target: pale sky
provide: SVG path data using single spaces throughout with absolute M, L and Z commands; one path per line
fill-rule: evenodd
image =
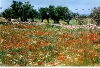
M 38 9 L 38 7 L 48 7 L 50 5 L 61 6 L 65 6 L 69 8 L 72 12 L 77 12 L 81 14 L 90 14 L 91 10 L 87 10 L 89 9 L 93 9 L 95 7 L 99 7 L 100 5 L 100 0 L 17 0 L 15 1 L 20 1 L 25 2 L 30 1 L 30 3 L 35 7 L 33 8 Z M 9 7 L 12 3 L 13 0 L 0 0 L 0 7 L 4 7 L 1 9 L 0 8 L 0 12 L 1 12 L 5 9 Z M 77 9 L 79 10 L 76 10 Z M 83 9 L 85 10 L 82 10 Z

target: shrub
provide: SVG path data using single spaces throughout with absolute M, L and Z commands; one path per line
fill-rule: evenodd
M 95 7 L 92 11 L 91 15 L 92 15 L 93 20 L 97 21 L 96 22 L 96 25 L 99 26 L 100 24 L 99 20 L 100 22 L 100 7 L 95 8 L 97 7 Z

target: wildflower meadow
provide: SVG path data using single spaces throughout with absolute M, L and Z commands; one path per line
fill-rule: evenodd
M 97 29 L 89 30 L 81 28 L 74 30 L 69 29 L 60 27 L 61 26 L 53 26 L 48 24 L 38 25 L 31 25 L 14 24 L 10 25 L 0 25 L 0 66 L 100 66 L 100 33 Z

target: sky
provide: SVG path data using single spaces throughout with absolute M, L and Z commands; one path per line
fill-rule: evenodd
M 25 2 L 30 1 L 30 3 L 35 7 L 33 8 L 38 9 L 38 7 L 48 7 L 50 5 L 61 6 L 65 6 L 69 8 L 72 12 L 77 12 L 81 14 L 90 14 L 91 12 L 92 11 L 87 9 L 93 9 L 95 7 L 99 7 L 100 5 L 100 0 L 16 0 L 14 1 L 18 1 Z M 0 9 L 0 12 L 4 11 L 6 8 L 10 7 L 10 5 L 11 5 L 13 0 L 0 0 L 0 7 L 2 7 L 2 9 Z M 77 9 L 79 10 L 76 10 Z

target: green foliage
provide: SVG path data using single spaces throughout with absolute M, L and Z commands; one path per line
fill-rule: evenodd
M 25 2 L 25 4 L 23 4 L 23 9 L 22 7 L 23 11 L 21 19 L 22 17 L 23 20 L 21 21 L 27 21 L 28 17 L 29 18 L 33 19 L 34 17 L 34 13 L 36 12 L 33 8 L 33 7 L 29 2 Z
M 68 9 L 67 13 L 64 14 L 63 18 L 65 22 L 67 22 L 68 25 L 70 21 L 74 16 L 74 13 L 69 10 Z M 65 10 L 65 12 L 66 12 L 66 11 Z
M 83 14 L 82 15 L 78 15 L 77 20 L 78 24 L 81 25 L 87 24 L 87 16 Z
M 35 8 L 34 10 L 34 6 L 31 5 L 29 1 L 24 3 L 20 2 L 22 1 L 17 1 L 13 0 L 11 6 L 2 13 L 4 18 L 10 18 L 11 20 L 11 18 L 15 19 L 19 19 L 24 22 L 24 21 L 28 21 L 28 19 L 32 19 L 30 20 L 34 21 L 34 18 L 42 19 L 42 23 L 44 20 L 45 19 L 47 19 L 48 24 L 49 23 L 49 19 L 51 19 L 55 22 L 53 23 L 61 23 L 58 21 L 63 20 L 64 20 L 65 23 L 66 21 L 68 25 L 71 19 L 76 17 L 78 14 L 79 13 L 74 13 L 69 10 L 68 7 L 64 7 L 60 6 L 55 7 L 54 5 L 50 5 L 49 7 L 43 7 L 39 8 L 38 12 Z
M 100 52 L 100 48 L 96 49 L 98 51 L 96 52 Z
M 8 53 L 5 51 L 0 51 L 0 59 L 6 54 Z
M 41 8 L 39 9 L 40 17 L 42 20 L 43 23 L 43 19 L 47 19 L 48 23 L 49 22 L 49 18 L 48 9 L 46 6 L 45 8 Z
M 55 16 L 56 18 L 55 13 L 55 6 L 54 5 L 50 5 L 48 9 L 50 11 L 48 11 L 50 18 L 54 20 L 55 23 Z
M 100 57 L 97 57 L 94 59 L 94 63 L 100 63 Z
M 10 8 L 6 9 L 2 14 L 4 18 L 10 18 L 19 19 L 20 17 L 21 21 L 27 21 L 28 18 L 34 19 L 35 16 L 36 18 L 37 12 L 34 8 L 33 10 L 33 6 L 31 5 L 29 1 L 24 3 L 23 3 L 20 1 L 13 1 L 12 6 L 11 4 Z
M 23 9 L 22 11 L 23 6 L 22 8 L 23 4 L 21 1 L 13 1 L 12 5 L 10 6 L 14 12 L 13 15 L 14 13 L 14 17 L 12 18 L 16 18 L 14 19 L 21 17 L 22 15 Z
M 88 66 L 90 62 L 88 58 L 87 58 L 85 59 L 84 60 L 83 66 L 84 64 L 84 66 Z
M 14 11 L 10 8 L 9 8 L 5 10 L 2 14 L 4 18 L 9 19 L 7 18 L 11 18 L 15 15 L 13 13 Z
M 94 9 L 92 10 L 91 17 L 94 18 L 92 19 L 96 21 L 96 24 L 97 26 L 100 25 L 100 7 L 94 7 Z
M 48 51 L 53 51 L 54 49 L 54 47 L 52 46 L 46 46 L 41 48 L 43 49 L 41 50 Z
M 67 14 L 69 9 L 66 7 L 59 6 L 55 7 L 54 5 L 50 5 L 49 8 L 49 12 L 48 10 L 50 18 L 54 20 L 54 23 L 59 23 L 60 18 L 62 20 L 64 20 L 66 18 L 67 19 L 69 19 L 65 17 L 69 14 Z
M 47 24 L 46 23 L 46 27 L 49 28 L 53 28 L 54 26 L 55 25 Z
M 0 14 L 0 17 L 2 17 L 2 14 Z

